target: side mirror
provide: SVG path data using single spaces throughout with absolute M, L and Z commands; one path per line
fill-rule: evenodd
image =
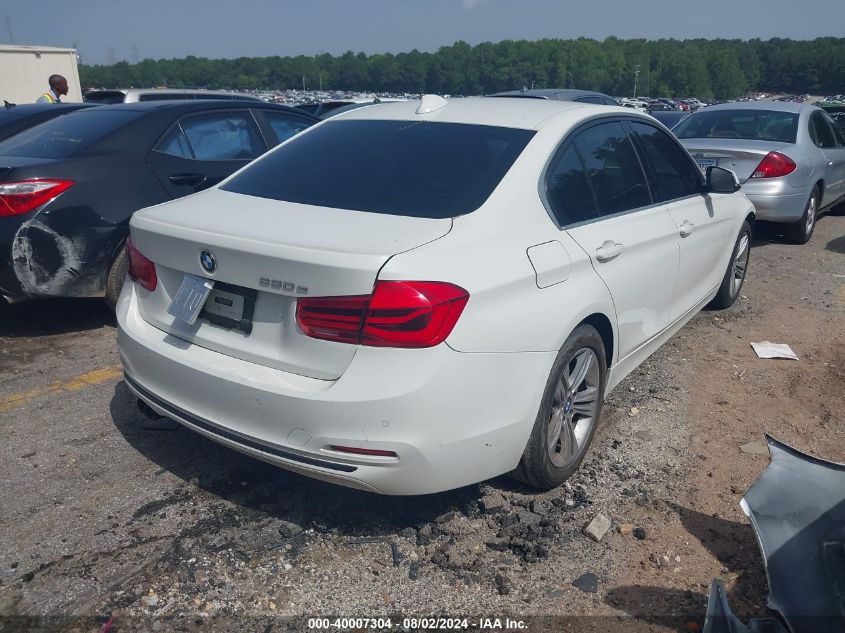
M 706 170 L 706 191 L 713 193 L 734 193 L 740 189 L 740 185 L 734 172 L 727 169 L 714 166 L 709 166 Z

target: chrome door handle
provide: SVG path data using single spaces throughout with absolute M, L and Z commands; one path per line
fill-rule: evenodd
M 686 220 L 685 220 L 679 228 L 679 232 L 681 237 L 687 237 L 692 234 L 695 228 L 695 225 Z
M 614 241 L 606 240 L 596 251 L 596 259 L 600 262 L 607 262 L 617 257 L 623 251 L 624 247 L 623 245 Z

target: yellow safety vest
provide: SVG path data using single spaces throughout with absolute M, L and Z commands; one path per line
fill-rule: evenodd
M 39 99 L 40 101 L 41 97 L 46 97 L 48 103 L 55 103 L 55 100 L 51 92 L 47 92 L 43 93 Z

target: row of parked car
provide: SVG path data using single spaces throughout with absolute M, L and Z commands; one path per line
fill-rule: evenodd
M 163 415 L 227 446 L 309 476 L 377 492 L 416 495 L 454 488 L 508 472 L 539 488 L 556 487 L 577 469 L 591 442 L 606 394 L 704 306 L 729 307 L 739 295 L 748 268 L 752 225 L 761 218 L 788 222 L 788 235 L 797 242 L 809 240 L 817 213 L 845 196 L 845 141 L 822 109 L 798 104 L 728 104 L 693 113 L 671 132 L 649 115 L 584 98 L 583 94 L 532 95 L 521 93 L 450 100 L 428 94 L 415 101 L 361 105 L 321 120 L 299 109 L 253 101 L 189 99 L 81 107 L 0 141 L 0 289 L 10 298 L 102 295 L 116 306 L 120 352 L 128 385 L 149 415 Z

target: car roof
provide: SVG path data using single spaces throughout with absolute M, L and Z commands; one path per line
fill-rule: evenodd
M 419 100 L 378 104 L 372 107 L 362 107 L 334 116 L 328 121 L 347 120 L 399 120 L 441 122 L 495 126 L 534 130 L 538 130 L 549 118 L 562 113 L 571 112 L 575 118 L 582 118 L 591 114 L 616 113 L 623 115 L 636 115 L 630 108 L 541 99 L 493 99 L 486 97 L 468 97 L 447 100 L 445 105 L 426 114 L 417 114 L 416 110 L 421 106 Z M 425 95 L 437 99 L 441 98 Z
M 83 108 L 96 107 L 96 104 L 76 103 L 55 103 L 51 104 L 45 103 L 27 103 L 25 104 L 17 104 L 11 107 L 7 108 L 0 106 L 0 112 L 21 117 L 43 112 L 49 109 L 58 110 L 66 110 L 70 111 Z
M 707 112 L 721 110 L 764 110 L 786 112 L 798 113 L 807 108 L 816 108 L 808 104 L 789 102 L 767 101 L 751 101 L 749 102 L 734 102 L 718 104 L 709 106 L 700 112 Z
M 603 93 L 576 89 L 534 89 L 532 90 L 520 90 L 506 91 L 492 94 L 487 96 L 498 97 L 522 97 L 553 100 L 559 100 L 566 101 L 585 96 L 595 96 L 613 98 Z
M 213 99 L 193 100 L 175 99 L 173 100 L 157 100 L 144 102 L 96 105 L 97 111 L 107 111 L 111 110 L 147 112 L 166 109 L 173 110 L 188 111 L 240 106 L 252 108 L 267 108 L 287 111 L 316 120 L 313 116 L 301 110 L 284 105 L 250 100 L 224 99 Z

